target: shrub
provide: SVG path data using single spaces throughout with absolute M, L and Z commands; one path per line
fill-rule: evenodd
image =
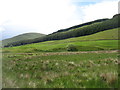
M 75 45 L 71 44 L 70 44 L 68 45 L 67 46 L 67 51 L 78 51 L 78 50 Z

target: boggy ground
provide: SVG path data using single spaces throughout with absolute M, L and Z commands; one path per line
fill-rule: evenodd
M 3 53 L 3 88 L 117 88 L 118 86 L 119 79 L 117 78 L 119 77 L 118 72 L 118 66 L 120 63 L 118 60 L 119 55 L 117 50 L 114 50 L 110 51 L 93 51 L 73 52 L 56 52 L 49 53 L 51 52 L 41 53 Z

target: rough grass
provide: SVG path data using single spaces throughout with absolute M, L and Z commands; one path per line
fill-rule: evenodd
M 51 53 L 33 53 L 9 54 L 3 54 L 3 88 L 29 88 L 117 88 L 118 86 L 118 71 L 117 73 L 118 67 L 118 55 L 116 51 L 106 52 L 93 52 L 89 51 L 91 52 L 71 52 Z

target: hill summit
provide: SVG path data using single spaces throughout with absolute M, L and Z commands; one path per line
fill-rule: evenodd
M 11 43 L 19 42 L 25 40 L 29 40 L 42 37 L 43 36 L 45 36 L 45 34 L 37 33 L 23 33 L 25 34 L 21 34 L 17 36 L 15 36 L 11 38 L 3 40 L 2 43 L 3 46 L 8 44 Z

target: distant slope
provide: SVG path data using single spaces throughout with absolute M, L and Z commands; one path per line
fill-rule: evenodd
M 22 34 L 8 39 L 3 40 L 2 43 L 3 45 L 7 45 L 7 44 L 16 42 L 20 41 L 33 39 L 41 37 L 41 36 L 45 36 L 45 34 L 35 33 L 24 33 L 26 34 Z
M 50 51 L 55 52 L 62 51 L 66 51 L 66 47 L 68 44 L 72 44 L 76 46 L 79 51 L 87 51 L 91 50 L 89 51 L 100 50 L 117 50 L 118 48 L 118 31 L 120 31 L 120 28 L 115 28 L 117 29 L 112 29 L 105 31 L 100 32 L 90 35 L 86 36 L 78 37 L 67 39 L 61 40 L 49 41 L 37 43 L 31 44 L 20 46 L 15 47 L 3 48 L 3 52 L 8 52 L 19 53 L 28 52 L 26 53 L 30 52 L 28 53 L 33 52 Z
M 69 38 L 80 37 L 89 35 L 99 32 L 112 29 L 120 27 L 119 20 L 120 22 L 120 14 L 116 14 L 118 15 L 114 15 L 113 18 L 109 19 L 102 20 L 101 18 L 101 20 L 97 20 L 83 24 L 71 27 L 65 30 L 56 32 L 45 36 L 43 37 L 36 38 L 28 41 L 28 40 L 19 41 L 14 43 L 10 43 L 7 45 L 4 46 L 7 47 L 8 47 L 12 45 L 13 46 L 18 46 L 28 44 L 41 42 L 55 40 L 60 40 Z

